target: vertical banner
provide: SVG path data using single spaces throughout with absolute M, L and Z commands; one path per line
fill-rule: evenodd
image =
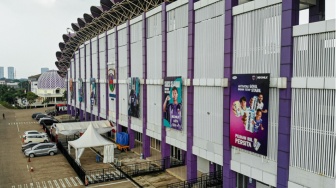
M 262 155 L 267 156 L 268 125 L 268 114 L 269 94 L 270 74 L 232 74 L 231 91 L 231 99 L 230 104 L 232 105 L 232 109 L 230 112 L 230 144 L 233 146 L 257 153 Z
M 69 87 L 70 95 L 70 99 L 73 99 L 73 80 L 71 77 L 69 80 Z
M 114 65 L 109 65 L 108 71 L 108 75 L 109 91 L 109 96 L 113 101 L 116 97 L 116 84 L 114 83 L 114 79 L 116 79 L 116 71 L 114 67 Z
M 83 87 L 83 79 L 82 78 L 78 78 L 78 101 L 81 102 L 83 101 L 83 96 L 84 92 Z
M 165 78 L 164 79 L 164 90 L 163 113 L 164 111 L 163 118 L 163 126 L 168 127 L 179 130 L 182 130 L 182 78 L 180 77 L 167 77 Z
M 137 77 L 133 77 L 128 79 L 128 89 L 129 93 L 128 104 L 128 116 L 130 116 L 138 118 L 140 117 L 140 79 Z
M 96 82 L 95 78 L 90 78 L 90 95 L 91 103 L 92 107 L 94 105 L 96 105 L 97 101 L 97 96 L 96 92 L 97 94 L 96 87 Z

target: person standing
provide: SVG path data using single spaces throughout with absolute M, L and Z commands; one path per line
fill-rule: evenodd
M 3 112 L 3 119 L 5 119 L 5 114 Z

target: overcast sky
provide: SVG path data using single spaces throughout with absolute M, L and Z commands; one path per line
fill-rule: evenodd
M 63 42 L 62 35 L 66 33 L 66 29 L 71 27 L 71 23 L 77 23 L 77 17 L 83 17 L 83 13 L 90 13 L 90 7 L 93 5 L 100 5 L 100 0 L 0 0 L 0 8 L 1 22 L 0 31 L 1 36 L 0 47 L 0 66 L 4 67 L 4 71 L 5 77 L 8 77 L 7 72 L 7 67 L 12 66 L 16 69 L 16 78 L 26 78 L 29 76 L 39 74 L 42 67 L 46 67 L 50 70 L 58 68 L 55 65 L 56 57 L 55 53 L 60 50 L 58 46 L 59 42 Z
M 1 36 L 0 47 L 0 66 L 4 67 L 5 77 L 8 77 L 7 72 L 7 67 L 12 66 L 15 68 L 16 74 L 15 78 L 23 78 L 40 73 L 42 67 L 46 67 L 50 69 L 58 69 L 55 65 L 56 57 L 55 53 L 60 50 L 58 46 L 59 42 L 63 42 L 62 35 L 66 33 L 66 29 L 71 27 L 71 23 L 76 23 L 78 17 L 83 17 L 83 13 L 90 13 L 90 7 L 93 5 L 100 5 L 100 0 L 0 0 L 0 5 L 1 25 L 0 32 Z M 326 19 L 335 18 L 335 0 L 325 0 L 331 9 L 326 10 Z M 302 19 L 302 22 L 307 22 L 308 19 Z

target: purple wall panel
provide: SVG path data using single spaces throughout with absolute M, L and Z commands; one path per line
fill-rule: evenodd
M 236 173 L 230 170 L 231 152 L 231 147 L 229 143 L 229 130 L 230 124 L 229 122 L 231 106 L 229 100 L 230 102 L 230 87 L 226 87 L 228 88 L 224 88 L 223 105 L 224 109 L 223 114 L 223 165 L 222 169 L 223 171 L 223 187 L 228 188 L 232 188 L 236 187 Z M 233 57 L 232 59 L 233 53 L 233 24 L 232 7 L 238 5 L 238 0 L 225 0 L 225 20 L 224 33 L 225 31 L 224 40 L 224 77 L 228 79 L 230 84 L 231 80 L 232 71 Z
M 120 124 L 119 123 L 119 82 L 119 74 L 117 71 L 117 76 L 116 93 L 116 123 L 117 127 L 116 125 L 117 132 L 121 132 L 122 130 L 122 128 Z M 116 65 L 115 70 L 119 70 L 119 61 L 118 54 L 119 56 L 118 43 L 118 31 L 116 26 L 115 29 L 115 57 Z
M 142 132 L 143 132 L 142 137 L 142 143 L 143 141 L 142 147 L 144 159 L 145 158 L 150 156 L 150 137 L 146 135 L 147 129 L 147 86 L 145 83 L 143 86 L 142 102 L 143 110 L 143 115 L 142 119 L 143 123 Z M 143 66 L 143 79 L 146 80 L 147 78 L 147 39 L 146 35 L 147 31 L 147 24 L 146 13 L 145 11 L 142 15 L 142 44 L 143 60 L 142 58 Z
M 129 21 L 128 19 L 126 28 L 127 32 L 127 59 L 128 73 L 128 77 L 131 77 L 131 49 L 130 32 L 130 19 Z M 131 118 L 129 115 L 128 120 L 128 127 L 129 141 L 129 145 L 130 149 L 132 149 L 134 148 L 135 140 L 135 131 L 131 129 Z
M 108 74 L 108 64 L 107 66 L 108 60 L 108 39 L 107 32 L 105 32 L 105 63 L 104 61 L 105 65 L 105 72 L 106 76 L 105 77 L 107 82 L 105 86 L 106 91 L 105 96 L 106 94 L 105 102 L 106 100 L 106 110 L 105 115 L 106 113 L 106 119 L 109 120 L 109 91 Z
M 98 95 L 98 109 L 97 113 L 98 117 L 97 120 L 100 120 L 100 116 L 101 104 L 101 93 L 100 89 L 101 91 L 100 76 L 100 57 L 99 59 L 100 55 L 99 45 L 100 39 L 98 35 L 97 44 L 97 71 L 97 84 L 98 88 L 97 86 L 98 92 L 97 91 Z
M 291 82 L 293 66 L 293 38 L 292 36 L 293 26 L 299 24 L 299 0 L 291 0 L 287 1 L 283 1 L 282 6 L 282 20 L 286 20 L 286 22 L 282 22 L 281 47 L 281 57 L 287 57 L 285 58 L 281 58 L 280 63 L 280 76 L 287 78 L 287 89 L 280 89 L 279 95 L 280 97 L 279 101 L 280 107 L 279 119 L 279 123 L 278 142 L 278 150 L 277 177 L 277 187 L 280 188 L 284 187 L 288 187 L 289 171 L 290 133 L 291 106 Z
M 167 16 L 166 7 L 168 3 L 167 2 L 163 2 L 162 5 L 162 13 L 161 11 L 162 19 L 162 76 L 164 79 L 167 75 Z M 166 143 L 166 128 L 165 128 L 162 123 L 161 128 L 161 156 L 162 158 L 169 157 L 170 155 L 170 145 Z M 166 165 L 166 167 L 170 165 L 168 161 L 165 165 Z M 164 90 L 164 89 L 163 85 L 162 88 L 162 94 Z M 163 96 L 162 97 L 162 101 L 164 101 Z M 162 119 L 163 119 L 162 115 L 161 118 Z
M 194 118 L 194 113 L 193 115 L 194 109 L 194 86 L 191 84 L 192 85 L 187 88 L 187 112 L 188 110 L 187 117 L 187 171 L 187 179 L 189 180 L 197 178 L 197 156 L 192 153 L 194 130 L 193 128 Z M 194 38 L 195 32 L 195 17 L 194 4 L 194 0 L 189 0 L 188 5 L 188 79 L 193 80 L 194 76 L 194 46 L 195 42 Z

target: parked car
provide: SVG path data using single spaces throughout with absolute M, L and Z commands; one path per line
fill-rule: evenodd
M 45 134 L 36 134 L 34 135 L 27 135 L 23 137 L 23 143 L 31 143 L 35 142 L 36 143 L 49 142 L 49 139 L 47 135 Z
M 37 145 L 32 148 L 29 148 L 24 151 L 25 156 L 32 158 L 36 156 L 46 155 L 50 155 L 52 156 L 58 153 L 57 147 L 55 143 L 42 143 Z
M 28 143 L 23 145 L 22 146 L 22 151 L 24 152 L 26 149 L 31 148 L 38 144 L 41 144 L 39 143 Z
M 47 117 L 51 117 L 45 114 L 39 114 L 34 118 L 37 120 L 39 120 L 40 118 Z
M 45 125 L 45 126 L 54 124 L 55 123 L 59 123 L 58 120 L 49 118 L 42 118 L 42 120 L 41 118 L 39 122 L 41 125 Z
M 39 112 L 38 113 L 34 113 L 32 114 L 32 118 L 35 119 L 37 115 L 42 114 L 44 113 Z
M 23 137 L 27 135 L 31 135 L 40 134 L 44 135 L 48 134 L 44 132 L 39 132 L 36 130 L 28 130 L 30 131 L 25 131 L 23 135 Z

